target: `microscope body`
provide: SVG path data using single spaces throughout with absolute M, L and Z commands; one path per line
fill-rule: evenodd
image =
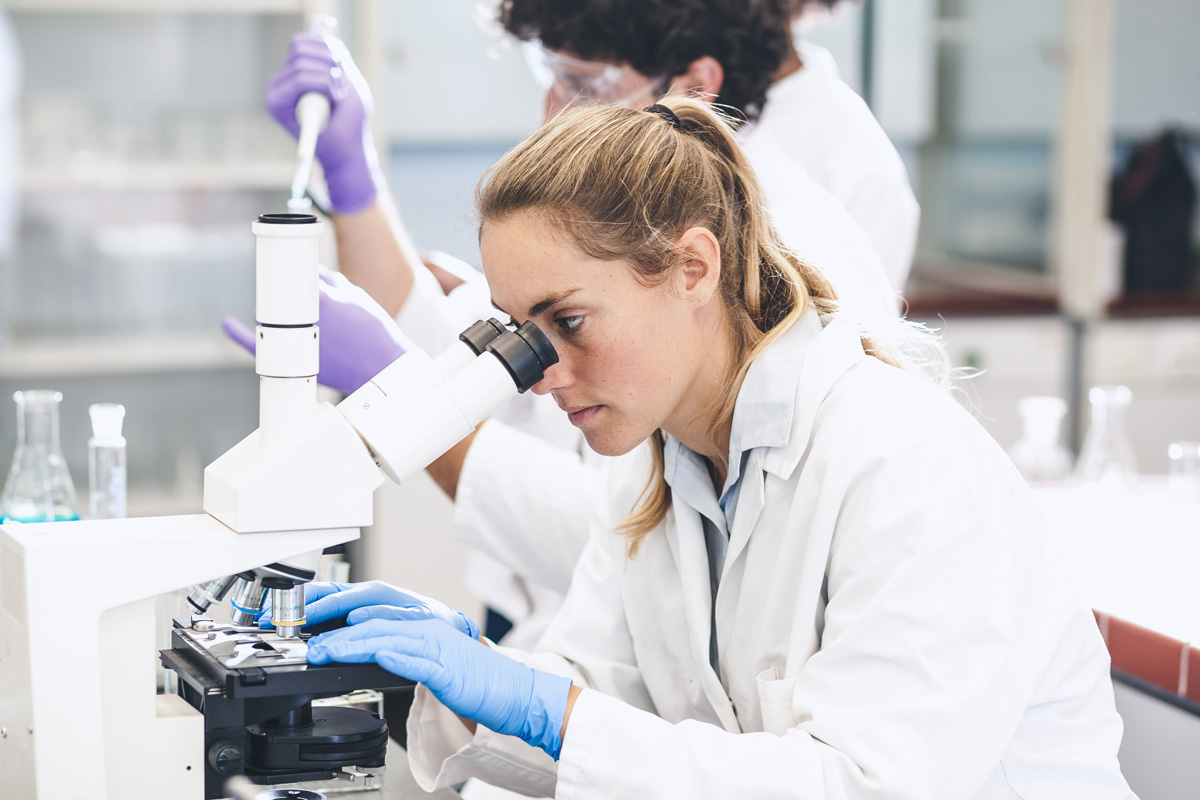
M 180 696 L 155 694 L 156 597 L 221 574 L 250 569 L 358 538 L 358 529 L 327 529 L 240 535 L 207 514 L 183 516 L 0 526 L 0 699 L 0 782 L 5 796 L 43 800 L 98 798 L 125 800 L 169 796 L 205 798 L 204 715 Z
M 322 553 L 359 537 L 359 529 L 372 523 L 372 493 L 386 475 L 397 481 L 426 466 L 510 397 L 534 384 L 558 356 L 532 322 L 512 332 L 493 320 L 472 326 L 449 351 L 433 359 L 415 350 L 404 355 L 336 407 L 316 401 L 318 278 L 316 246 L 320 223 L 308 215 L 265 215 L 253 226 L 257 241 L 257 371 L 260 376 L 260 427 L 205 469 L 204 515 L 0 526 L 0 786 L 15 797 L 43 800 L 223 797 L 224 778 L 241 772 L 264 784 L 380 771 L 387 727 L 369 712 L 351 720 L 339 710 L 313 717 L 312 699 L 408 683 L 373 665 L 308 665 L 304 657 L 303 584 L 312 579 Z M 193 585 L 192 610 L 205 611 L 236 583 L 246 596 L 274 591 L 276 634 L 200 618 L 178 619 L 162 663 L 179 675 L 179 695 L 155 694 L 156 597 Z M 283 614 L 288 603 L 299 616 Z

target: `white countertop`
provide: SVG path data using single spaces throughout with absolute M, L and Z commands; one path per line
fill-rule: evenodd
M 1185 642 L 1200 643 L 1200 482 L 1185 490 L 1172 486 L 1165 477 L 1149 476 L 1127 486 L 1035 486 L 1035 494 L 1049 517 L 1049 529 L 1057 539 L 1072 577 L 1083 600 L 1093 608 Z

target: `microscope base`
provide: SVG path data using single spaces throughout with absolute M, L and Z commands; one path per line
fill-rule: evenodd
M 180 696 L 203 714 L 205 800 L 225 797 L 224 785 L 229 776 L 243 774 L 256 783 L 272 784 L 331 779 L 346 773 L 357 775 L 382 773 L 388 738 L 387 723 L 368 710 L 331 706 L 311 707 L 314 699 L 343 695 L 355 690 L 413 685 L 374 664 L 307 665 L 301 653 L 274 654 L 260 649 L 269 633 L 265 632 L 252 644 L 248 629 L 204 621 L 204 636 L 197 636 L 191 619 L 175 619 L 171 649 L 159 652 L 163 665 L 177 674 Z M 245 658 L 251 649 L 271 655 L 267 658 Z M 230 667 L 225 662 L 235 661 L 247 665 Z M 209 632 L 218 638 L 208 641 Z
M 346 764 L 352 764 L 362 771 L 382 771 L 388 742 L 388 727 L 385 721 L 362 709 L 328 706 L 313 710 L 313 718 L 310 725 L 291 728 L 272 727 L 266 724 L 252 725 L 246 729 L 249 746 L 247 776 L 257 783 L 275 783 L 295 781 L 294 773 L 298 770 L 310 770 L 317 774 L 314 779 L 325 779 Z

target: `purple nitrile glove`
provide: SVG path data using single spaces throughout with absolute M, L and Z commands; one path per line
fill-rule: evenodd
M 390 316 L 366 292 L 339 273 L 322 269 L 320 277 L 319 321 L 319 383 L 347 395 L 354 392 L 407 351 L 414 348 Z M 222 327 L 230 338 L 253 354 L 256 349 L 255 332 L 233 316 L 222 320 Z
M 269 81 L 265 90 L 266 106 L 274 118 L 295 137 L 300 136 L 295 111 L 300 97 L 309 92 L 318 92 L 330 100 L 330 116 L 327 126 L 316 141 L 315 155 L 322 165 L 333 211 L 340 214 L 352 214 L 364 210 L 374 202 L 377 194 L 378 158 L 371 135 L 369 122 L 372 106 L 370 91 L 344 44 L 335 37 L 303 32 L 292 38 L 287 58 L 281 68 Z

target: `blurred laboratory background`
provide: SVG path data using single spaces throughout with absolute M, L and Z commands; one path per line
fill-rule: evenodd
M 1194 0 L 864 0 L 806 20 L 795 34 L 831 50 L 845 81 L 864 97 L 906 162 L 922 213 L 917 257 L 905 295 L 910 316 L 942 330 L 956 365 L 975 373 L 958 394 L 1014 458 L 1029 414 L 1047 416 L 1060 457 L 1072 462 L 1084 447 L 1095 403 L 1105 404 L 1141 474 L 1167 474 L 1170 444 L 1200 441 L 1200 219 L 1196 212 L 1196 175 L 1200 175 L 1199 4 Z M 200 512 L 203 467 L 257 426 L 257 380 L 251 358 L 222 336 L 221 317 L 253 318 L 254 242 L 249 223 L 260 213 L 285 210 L 295 143 L 266 113 L 261 94 L 310 8 L 300 0 L 2 0 L 0 20 L 0 464 L 7 464 L 17 444 L 15 391 L 46 388 L 62 392 L 60 446 L 77 485 L 87 485 L 90 404 L 124 404 L 130 516 Z M 503 38 L 488 15 L 495 3 L 466 0 L 344 0 L 331 3 L 342 34 L 374 93 L 376 141 L 404 221 L 422 249 L 441 249 L 477 265 L 478 249 L 469 205 L 476 180 L 494 160 L 538 125 L 543 100 L 518 47 Z M 461 552 L 432 528 L 447 525 L 449 503 L 423 478 L 410 486 L 381 490 L 376 525 L 363 544 L 374 552 L 353 577 L 383 577 L 433 594 L 468 612 L 479 607 L 462 589 Z M 1097 386 L 1127 386 L 1119 397 L 1090 391 Z M 1060 398 L 1059 403 L 1020 403 L 1031 395 Z

